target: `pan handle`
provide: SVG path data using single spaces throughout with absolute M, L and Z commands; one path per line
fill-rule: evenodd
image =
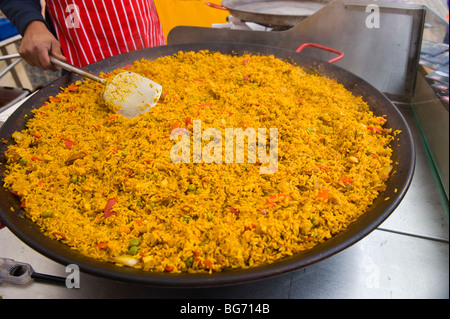
M 303 44 L 299 46 L 296 50 L 296 52 L 300 52 L 301 51 L 306 47 L 313 47 L 327 51 L 338 54 L 338 56 L 327 61 L 330 63 L 334 63 L 340 60 L 344 57 L 344 53 L 338 50 L 328 47 L 314 43 L 303 43 Z
M 228 11 L 228 9 L 220 5 L 216 4 L 206 1 L 205 0 L 205 4 L 213 8 L 223 10 Z

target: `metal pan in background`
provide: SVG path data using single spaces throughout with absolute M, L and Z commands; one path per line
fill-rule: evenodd
M 93 73 L 108 72 L 143 58 L 151 60 L 158 57 L 171 55 L 181 51 L 197 51 L 205 49 L 226 54 L 241 54 L 245 53 L 267 55 L 271 55 L 301 66 L 308 72 L 317 72 L 322 75 L 335 79 L 356 95 L 361 96 L 370 106 L 375 115 L 386 115 L 388 119 L 387 126 L 402 132 L 398 140 L 392 141 L 393 162 L 398 163 L 395 167 L 395 173 L 388 179 L 386 191 L 378 197 L 368 211 L 343 232 L 323 243 L 316 246 L 311 249 L 268 265 L 242 270 L 234 270 L 210 274 L 184 274 L 154 273 L 127 267 L 118 267 L 113 264 L 101 262 L 85 256 L 62 243 L 45 236 L 31 220 L 23 217 L 24 213 L 17 198 L 1 185 L 0 190 L 0 218 L 9 229 L 28 246 L 45 256 L 64 265 L 77 264 L 83 272 L 109 279 L 144 285 L 160 287 L 183 287 L 187 288 L 220 286 L 236 284 L 263 279 L 287 273 L 323 260 L 349 247 L 367 235 L 381 224 L 395 209 L 400 203 L 408 189 L 413 175 L 415 163 L 415 149 L 411 133 L 405 120 L 398 109 L 380 92 L 367 82 L 343 69 L 332 64 L 318 60 L 290 50 L 252 44 L 236 43 L 190 43 L 145 49 L 116 56 L 89 65 L 85 69 Z M 16 131 L 24 129 L 28 118 L 32 117 L 31 111 L 40 107 L 46 102 L 49 96 L 54 96 L 64 87 L 77 80 L 83 80 L 80 76 L 70 73 L 58 79 L 35 94 L 13 113 L 0 129 L 0 138 L 12 142 L 11 135 Z M 0 142 L 0 176 L 3 176 L 5 168 L 5 158 L 4 153 L 8 145 Z M 387 202 L 386 197 L 390 198 Z
M 242 20 L 243 21 L 256 23 L 264 26 L 277 27 L 283 27 L 287 28 L 292 27 L 324 7 L 330 1 L 324 0 L 309 0 L 311 1 L 302 0 L 222 0 L 221 6 L 206 2 L 209 6 L 229 11 L 231 15 Z

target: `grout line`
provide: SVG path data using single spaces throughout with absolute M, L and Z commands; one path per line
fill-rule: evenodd
M 416 234 L 400 231 L 399 231 L 388 229 L 378 227 L 377 230 L 394 233 L 402 235 L 424 239 L 440 242 L 449 244 L 449 240 L 444 238 L 435 237 L 423 235 Z

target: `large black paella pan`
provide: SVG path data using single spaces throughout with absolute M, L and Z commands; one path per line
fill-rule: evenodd
M 375 229 L 394 211 L 405 195 L 412 179 L 415 162 L 415 153 L 413 139 L 405 120 L 399 111 L 382 93 L 360 78 L 332 64 L 314 59 L 292 51 L 265 46 L 249 44 L 215 43 L 194 43 L 151 48 L 120 55 L 90 65 L 85 68 L 95 74 L 102 72 L 108 72 L 143 58 L 151 60 L 161 56 L 171 55 L 180 51 L 195 51 L 206 49 L 227 54 L 241 54 L 245 53 L 271 55 L 297 64 L 307 71 L 315 72 L 335 79 L 356 95 L 361 95 L 371 108 L 375 115 L 388 115 L 388 127 L 402 131 L 401 138 L 392 142 L 393 161 L 397 163 L 396 172 L 388 179 L 386 191 L 374 202 L 369 211 L 349 226 L 347 230 L 307 251 L 271 264 L 245 270 L 235 270 L 209 274 L 182 274 L 154 273 L 127 267 L 118 267 L 113 264 L 100 262 L 82 255 L 62 243 L 46 237 L 31 220 L 23 217 L 23 212 L 16 196 L 2 186 L 0 190 L 0 219 L 16 236 L 36 251 L 64 265 L 77 264 L 83 272 L 116 280 L 155 286 L 174 287 L 202 287 L 226 285 L 261 279 L 281 274 L 307 266 L 331 256 L 354 244 Z M 74 74 L 67 74 L 40 90 L 15 111 L 0 129 L 0 138 L 12 142 L 11 137 L 14 132 L 25 128 L 27 119 L 32 115 L 30 111 L 39 107 L 45 103 L 49 96 L 55 96 L 60 89 L 81 78 Z M 0 143 L 0 159 L 4 164 L 6 160 L 4 154 L 8 144 Z M 0 175 L 3 176 L 5 165 L 0 165 Z M 390 201 L 384 201 L 385 197 L 390 197 Z

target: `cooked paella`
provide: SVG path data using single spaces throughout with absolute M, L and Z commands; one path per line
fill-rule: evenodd
M 399 132 L 386 127 L 387 116 L 373 114 L 361 97 L 355 96 L 334 80 L 304 72 L 300 67 L 272 56 L 254 55 L 227 55 L 216 52 L 200 51 L 179 53 L 150 61 L 144 59 L 101 76 L 109 78 L 126 69 L 145 76 L 162 85 L 162 95 L 157 105 L 138 117 L 128 119 L 107 108 L 102 99 L 103 84 L 87 79 L 73 83 L 32 112 L 24 130 L 15 132 L 6 152 L 4 186 L 17 196 L 27 217 L 37 224 L 45 234 L 94 259 L 155 272 L 216 272 L 254 267 L 273 262 L 305 251 L 340 233 L 365 212 L 385 189 L 387 180 L 393 169 L 391 142 Z M 232 138 L 232 144 L 224 142 L 229 131 L 242 133 L 243 148 L 238 147 L 238 133 Z M 239 149 L 244 153 L 238 160 Z

